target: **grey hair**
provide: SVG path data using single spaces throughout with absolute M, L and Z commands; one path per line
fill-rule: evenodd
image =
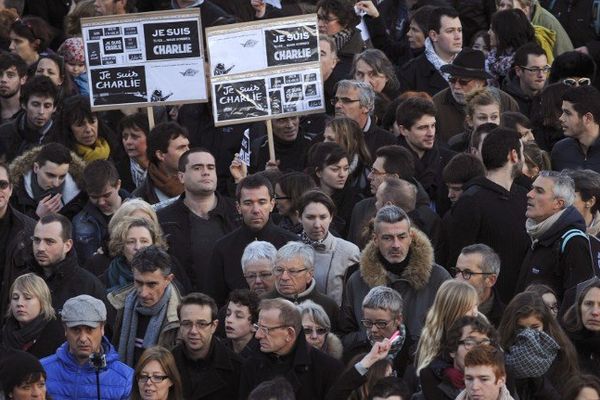
M 574 180 L 570 176 L 565 173 L 554 171 L 542 170 L 538 176 L 548 178 L 552 180 L 554 184 L 553 189 L 553 193 L 555 197 L 559 198 L 564 200 L 565 204 L 565 208 L 572 205 L 575 200 L 575 187 Z
M 328 43 L 330 47 L 332 53 L 335 54 L 335 55 L 337 59 L 337 50 L 336 46 L 335 41 L 331 36 L 324 34 L 320 34 L 319 37 L 319 41 L 324 41 Z
M 480 254 L 482 258 L 481 268 L 482 272 L 487 273 L 494 273 L 497 277 L 500 273 L 501 261 L 498 255 L 492 248 L 484 244 L 479 243 L 471 245 L 465 247 L 461 250 L 461 254 L 465 255 L 474 254 Z
M 314 323 L 331 331 L 331 323 L 329 318 L 322 306 L 310 300 L 306 300 L 297 306 L 302 316 L 307 315 L 314 321 Z
M 336 91 L 338 89 L 344 90 L 355 89 L 359 91 L 358 97 L 360 105 L 367 108 L 369 113 L 374 110 L 375 102 L 375 93 L 371 86 L 367 83 L 361 81 L 353 80 L 342 80 L 338 82 Z
M 275 259 L 275 263 L 276 263 L 282 260 L 289 260 L 295 258 L 301 258 L 303 262 L 304 267 L 310 270 L 314 270 L 315 257 L 313 248 L 310 245 L 295 241 L 290 241 L 285 245 L 280 248 L 277 252 Z
M 401 295 L 395 290 L 386 286 L 377 286 L 372 288 L 365 297 L 362 303 L 362 308 L 389 310 L 394 316 L 401 316 L 403 312 L 403 300 Z
M 246 265 L 251 262 L 261 260 L 268 260 L 273 266 L 277 252 L 277 250 L 273 244 L 269 242 L 263 241 L 254 241 L 247 245 L 245 249 L 241 258 L 241 262 L 242 270 L 245 270 Z
M 411 224 L 410 219 L 405 211 L 398 207 L 394 205 L 386 205 L 379 210 L 376 215 L 374 221 L 374 228 L 377 233 L 379 223 L 389 223 L 391 224 L 407 220 L 410 228 Z

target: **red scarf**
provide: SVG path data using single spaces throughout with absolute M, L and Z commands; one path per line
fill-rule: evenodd
M 444 369 L 443 373 L 444 375 L 454 387 L 461 390 L 465 388 L 464 376 L 463 372 L 453 367 L 449 367 L 449 368 Z

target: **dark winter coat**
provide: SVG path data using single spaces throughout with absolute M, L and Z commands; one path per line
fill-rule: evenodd
M 572 332 L 566 331 L 577 351 L 579 364 L 582 373 L 592 374 L 599 378 L 600 378 L 600 334 L 592 332 L 585 328 L 577 332 Z
M 274 135 L 275 158 L 281 162 L 278 167 L 281 172 L 299 171 L 303 172 L 306 166 L 308 150 L 312 144 L 312 139 L 301 132 L 298 132 L 296 139 L 291 142 L 285 142 L 280 140 Z M 256 140 L 252 143 L 252 147 L 250 171 L 252 172 L 263 171 L 270 158 L 267 138 L 266 136 Z
M 390 132 L 383 129 L 377 126 L 374 119 L 370 118 L 368 123 L 369 127 L 364 133 L 364 137 L 365 143 L 372 157 L 374 158 L 377 150 L 381 147 L 389 145 L 393 145 L 397 144 L 395 136 Z
M 44 322 L 44 326 L 37 336 L 33 338 L 33 341 L 26 344 L 21 348 L 16 349 L 19 350 L 23 350 L 33 355 L 39 359 L 49 356 L 55 353 L 57 349 L 65 340 L 65 330 L 62 323 L 57 319 L 52 319 Z M 6 331 L 13 327 L 17 327 L 19 323 L 12 316 L 5 320 L 3 331 L 0 335 L 0 340 L 1 344 L 7 347 L 12 347 L 3 341 L 3 337 L 5 333 L 10 334 Z
M 453 400 L 456 398 L 463 388 L 458 388 L 453 385 L 448 378 L 444 376 L 444 369 L 451 367 L 453 365 L 437 356 L 431 363 L 420 371 L 419 378 L 423 395 L 426 400 Z
M 448 87 L 448 83 L 441 74 L 426 57 L 425 53 L 411 60 L 401 67 L 398 75 L 401 85 L 401 92 L 412 91 L 421 91 L 426 92 L 431 96 L 433 96 L 442 90 Z
M 552 149 L 551 156 L 551 163 L 553 170 L 560 171 L 564 169 L 590 169 L 600 173 L 600 135 L 587 150 L 587 154 L 584 154 L 579 143 L 576 139 L 568 137 L 557 142 Z
M 530 118 L 531 114 L 531 109 L 533 98 L 522 91 L 520 84 L 520 80 L 512 70 L 502 83 L 502 89 L 511 96 L 517 101 L 519 107 L 519 111 L 524 115 Z

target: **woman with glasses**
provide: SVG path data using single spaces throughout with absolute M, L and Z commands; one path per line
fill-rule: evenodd
M 135 381 L 131 396 L 131 400 L 183 400 L 183 392 L 180 374 L 178 370 L 173 356 L 170 351 L 163 347 L 159 346 L 155 346 L 145 350 L 141 356 L 135 368 Z
M 578 294 L 574 305 L 569 308 L 564 316 L 563 322 L 566 331 L 577 351 L 579 358 L 579 366 L 583 372 L 593 374 L 600 379 L 600 278 L 595 278 L 590 281 L 581 283 L 578 287 Z
M 565 378 L 579 373 L 576 350 L 569 339 L 538 294 L 531 292 L 523 292 L 516 295 L 507 306 L 499 326 L 500 344 L 505 351 L 506 366 L 511 371 L 516 383 L 516 392 L 520 399 L 556 399 L 561 398 L 563 388 L 560 383 Z
M 555 291 L 550 287 L 546 285 L 542 284 L 533 284 L 526 287 L 525 292 L 530 292 L 537 293 L 542 299 L 544 303 L 553 316 L 557 318 L 560 307 Z
M 308 300 L 298 305 L 302 316 L 302 328 L 307 342 L 315 348 L 339 360 L 342 360 L 343 349 L 341 341 L 336 335 L 331 332 L 331 325 L 329 317 L 323 308 L 319 305 L 310 300 Z
M 349 267 L 359 262 L 360 250 L 356 245 L 331 234 L 329 228 L 334 218 L 336 207 L 332 199 L 326 194 L 317 190 L 313 190 L 304 194 L 298 201 L 298 210 L 303 228 L 300 238 L 303 242 L 311 245 L 315 252 L 314 278 L 319 291 L 330 297 L 340 306 L 342 301 L 342 295 L 345 277 Z

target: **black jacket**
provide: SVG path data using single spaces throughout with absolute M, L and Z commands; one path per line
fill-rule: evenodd
M 241 269 L 241 257 L 246 246 L 253 241 L 260 240 L 271 242 L 278 249 L 290 241 L 297 241 L 299 237 L 277 226 L 275 226 L 270 220 L 261 231 L 256 232 L 251 230 L 244 224 L 216 242 L 210 265 L 206 272 L 206 281 L 211 284 L 206 288 L 206 292 L 216 301 L 218 306 L 224 305 L 229 292 L 234 289 L 247 288 L 248 286 Z
M 7 236 L 8 240 L 6 247 L 6 255 L 3 264 L 2 273 L 0 283 L 0 309 L 4 313 L 8 308 L 10 301 L 10 287 L 16 278 L 24 273 L 27 268 L 27 262 L 30 256 L 32 247 L 31 238 L 35 225 L 35 221 L 27 216 L 17 211 L 9 204 L 6 217 L 10 218 L 10 228 Z
M 401 85 L 401 92 L 412 91 L 423 91 L 432 96 L 444 89 L 448 87 L 448 83 L 434 66 L 429 61 L 424 54 L 423 54 L 413 59 L 401 67 L 398 75 Z
M 533 98 L 522 91 L 520 84 L 520 80 L 512 70 L 509 73 L 502 83 L 502 89 L 511 96 L 517 101 L 519 107 L 519 111 L 524 115 L 530 118 L 531 114 L 531 109 Z
M 29 343 L 23 348 L 19 348 L 18 350 L 24 350 L 40 359 L 54 354 L 59 346 L 65 342 L 65 330 L 61 322 L 57 319 L 53 319 L 46 322 L 44 327 L 34 339 L 33 342 Z M 4 337 L 6 331 L 18 325 L 18 322 L 13 319 L 12 322 L 5 321 L 2 332 L 0 335 L 0 342 L 3 342 Z M 8 343 L 1 343 L 6 346 L 10 347 Z
M 184 399 L 203 399 L 207 400 L 236 399 L 238 395 L 242 360 L 237 354 L 227 348 L 217 337 L 213 336 L 210 346 L 210 349 L 206 359 L 197 361 L 190 359 L 187 355 L 183 344 L 176 346 L 172 351 L 177 367 L 180 372 L 182 380 Z
M 145 179 L 139 187 L 133 191 L 132 196 L 134 198 L 140 198 L 152 205 L 160 202 L 160 201 L 155 191 L 155 186 L 149 174 L 147 174 Z
M 561 236 L 570 229 L 578 229 L 585 233 L 586 226 L 582 216 L 574 206 L 568 206 L 560 217 L 538 241 L 531 245 L 522 264 L 517 288 L 520 292 L 531 283 L 543 283 L 554 289 L 559 299 L 563 299 L 563 308 L 574 302 L 575 289 L 577 284 L 591 278 L 594 271 L 591 258 L 589 240 L 582 236 L 574 236 L 569 239 L 564 246 L 564 251 L 559 248 L 563 245 Z
M 578 354 L 579 366 L 583 373 L 592 374 L 599 378 L 600 378 L 600 334 L 592 332 L 585 328 L 577 332 L 572 332 L 566 331 L 576 349 Z
M 462 388 L 456 388 L 444 374 L 444 370 L 447 368 L 452 367 L 452 364 L 437 356 L 431 363 L 420 371 L 419 378 L 424 399 L 429 400 L 454 400 L 462 390 Z
M 24 153 L 34 147 L 47 143 L 55 130 L 55 124 L 53 123 L 45 128 L 47 130 L 43 131 L 36 129 L 32 129 L 27 126 L 25 113 L 20 113 L 16 118 L 11 120 L 0 126 L 0 150 L 8 162 L 12 162 L 16 157 Z
M 584 154 L 579 143 L 576 139 L 568 137 L 557 142 L 552 149 L 551 156 L 551 163 L 553 170 L 560 171 L 564 169 L 591 169 L 597 172 L 600 172 L 600 135 L 588 149 L 586 154 Z
M 283 357 L 279 357 L 271 353 L 262 353 L 247 360 L 243 363 L 240 384 L 240 399 L 246 399 L 251 391 L 260 383 L 274 378 L 279 375 L 283 375 L 293 387 L 297 400 L 320 400 L 324 399 L 342 371 L 343 366 L 341 362 L 307 344 L 304 336 L 301 332 L 297 337 L 295 347 L 290 354 Z M 289 363 L 289 369 L 282 370 L 285 362 Z
M 515 292 L 515 283 L 519 275 L 519 268 L 526 253 L 530 241 L 525 229 L 527 197 L 527 190 L 513 182 L 510 192 L 485 177 L 480 177 L 472 180 L 465 185 L 465 190 L 452 209 L 450 216 L 447 242 L 449 251 L 447 266 L 454 266 L 461 251 L 465 246 L 477 243 L 487 244 L 497 252 L 501 260 L 501 271 L 496 284 L 501 300 L 508 303 Z
M 275 158 L 281 162 L 278 167 L 281 172 L 300 171 L 304 171 L 306 166 L 308 150 L 312 144 L 311 138 L 303 134 L 300 130 L 296 138 L 293 142 L 285 142 L 280 140 L 274 135 Z M 252 154 L 251 159 L 250 172 L 264 171 L 267 162 L 270 158 L 269 153 L 267 136 L 255 140 L 252 144 Z
M 204 278 L 204 271 L 210 267 L 206 264 L 203 270 L 192 270 L 194 263 L 192 251 L 190 251 L 192 242 L 191 237 L 190 217 L 191 217 L 189 208 L 184 204 L 185 192 L 173 203 L 162 209 L 157 212 L 160 224 L 169 246 L 168 252 L 179 261 L 179 264 L 183 266 L 187 275 L 190 279 L 191 286 L 194 291 L 204 291 L 206 287 L 211 284 Z M 239 227 L 239 215 L 234 204 L 233 200 L 216 193 L 217 199 L 217 204 L 215 208 L 209 212 L 209 218 L 218 220 L 224 232 L 228 233 Z M 220 238 L 214 238 L 216 242 Z
M 371 116 L 370 121 L 369 129 L 364 132 L 364 139 L 366 144 L 373 159 L 375 158 L 376 153 L 377 149 L 384 146 L 397 144 L 395 136 L 390 132 L 383 129 L 377 126 L 374 119 Z

